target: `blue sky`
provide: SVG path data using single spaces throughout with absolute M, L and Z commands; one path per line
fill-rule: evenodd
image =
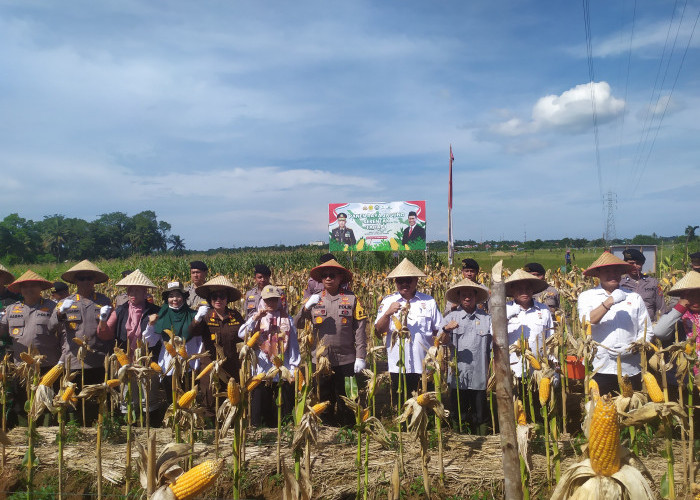
M 616 235 L 681 234 L 688 224 L 699 224 L 697 194 L 700 187 L 700 26 L 694 31 L 700 3 L 653 0 L 591 1 L 589 11 L 594 84 L 591 90 L 582 3 L 547 1 L 273 1 L 136 2 L 127 0 L 47 2 L 24 0 L 0 3 L 0 143 L 3 184 L 0 216 L 14 212 L 34 220 L 56 213 L 90 220 L 106 212 L 155 210 L 192 249 L 285 243 L 292 244 L 327 238 L 327 203 L 426 199 L 429 239 L 446 239 L 446 199 L 449 144 L 454 148 L 454 232 L 457 239 L 601 237 L 605 222 L 601 192 L 617 192 Z M 590 96 L 596 101 L 601 176 L 599 183 Z

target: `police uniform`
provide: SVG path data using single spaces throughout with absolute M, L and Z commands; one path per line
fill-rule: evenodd
M 560 308 L 560 295 L 557 289 L 550 285 L 547 289 L 540 293 L 533 296 L 534 300 L 535 300 L 546 305 L 550 308 L 550 311 L 552 311 Z
M 355 245 L 356 243 L 356 239 L 353 230 L 347 227 L 343 228 L 338 227 L 333 229 L 331 233 L 331 238 L 336 241 L 342 244 Z
M 626 292 L 635 292 L 641 296 L 647 309 L 650 318 L 654 321 L 658 312 L 664 312 L 665 303 L 662 291 L 657 279 L 646 275 L 641 275 L 640 280 L 635 280 L 628 275 L 624 275 L 620 282 L 620 288 Z
M 261 299 L 261 292 L 256 286 L 252 289 L 247 291 L 244 296 L 244 312 L 246 322 L 257 310 L 258 306 Z
M 59 360 L 61 356 L 61 346 L 60 341 L 56 333 L 49 330 L 49 322 L 55 307 L 56 303 L 48 299 L 42 299 L 39 304 L 32 306 L 27 305 L 22 302 L 17 302 L 7 308 L 6 313 L 0 321 L 0 336 L 9 336 L 11 343 L 10 349 L 13 353 L 15 363 L 21 362 L 20 353 L 27 351 L 29 347 L 34 347 L 40 354 L 45 356 L 41 363 L 43 367 L 53 367 Z
M 189 296 L 186 300 L 187 306 L 196 311 L 199 307 L 199 306 L 203 305 L 208 306 L 207 300 L 197 295 L 196 291 L 196 287 L 191 283 L 184 291 L 189 292 Z

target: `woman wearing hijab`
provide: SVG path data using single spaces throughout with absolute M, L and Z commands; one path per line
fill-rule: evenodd
M 257 311 L 241 328 L 238 335 L 242 339 L 254 332 L 260 331 L 260 335 L 257 346 L 258 363 L 256 367 L 252 367 L 252 374 L 266 373 L 274 366 L 273 359 L 279 356 L 283 357 L 283 363 L 293 374 L 300 361 L 300 355 L 296 332 L 291 317 L 287 314 L 281 299 L 282 295 L 281 289 L 268 284 L 261 293 L 262 300 Z M 251 424 L 257 427 L 261 426 L 263 421 L 269 426 L 273 426 L 277 424 L 276 397 L 276 383 L 270 386 L 263 384 L 256 386 L 251 395 Z M 294 397 L 292 385 L 283 381 L 282 390 L 282 416 L 290 414 L 293 406 Z M 279 374 L 274 380 L 278 380 Z

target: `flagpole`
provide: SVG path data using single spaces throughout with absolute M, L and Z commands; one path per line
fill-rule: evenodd
M 450 143 L 449 175 L 448 196 L 448 265 L 452 266 L 454 258 L 454 245 L 452 229 L 452 204 L 453 192 L 452 171 L 452 167 L 454 159 Z

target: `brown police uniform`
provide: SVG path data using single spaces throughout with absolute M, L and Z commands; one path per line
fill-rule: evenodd
M 16 302 L 8 307 L 5 314 L 0 321 L 0 337 L 9 335 L 11 342 L 10 349 L 13 353 L 13 358 L 16 363 L 21 362 L 20 353 L 25 352 L 32 345 L 40 354 L 45 356 L 42 362 L 42 367 L 53 367 L 59 360 L 61 356 L 61 345 L 57 333 L 49 331 L 49 321 L 57 303 L 43 298 L 37 306 L 29 306 L 21 302 Z
M 546 305 L 552 310 L 559 309 L 560 305 L 560 297 L 559 293 L 557 289 L 550 285 L 547 289 L 533 296 L 534 300 Z
M 58 312 L 63 301 L 60 301 L 54 309 L 49 322 L 49 331 L 56 332 L 61 327 L 62 360 L 67 363 L 70 359 L 71 370 L 81 369 L 81 365 L 77 356 L 80 346 L 72 340 L 76 337 L 83 338 L 87 343 L 90 349 L 85 357 L 84 363 L 86 369 L 104 368 L 104 357 L 112 352 L 113 341 L 103 341 L 97 337 L 96 333 L 99 322 L 99 313 L 102 306 L 111 305 L 110 299 L 101 293 L 95 293 L 91 299 L 77 293 L 66 298 L 74 301 L 70 308 L 63 313 Z
M 665 303 L 661 289 L 657 279 L 646 275 L 641 275 L 640 280 L 635 280 L 628 275 L 623 275 L 620 284 L 620 288 L 627 292 L 635 292 L 641 296 L 645 304 L 650 318 L 655 322 L 657 312 L 665 312 Z
M 261 299 L 261 292 L 256 286 L 252 289 L 247 291 L 244 296 L 244 308 L 245 322 L 252 316 L 256 313 L 259 303 Z
M 208 305 L 207 300 L 203 298 L 196 294 L 196 287 L 192 284 L 191 284 L 184 290 L 190 293 L 186 301 L 187 305 L 192 309 L 196 311 L 202 305 Z
M 323 339 L 327 348 L 326 353 L 332 367 L 355 363 L 355 359 L 366 359 L 366 340 L 367 318 L 362 307 L 353 292 L 340 292 L 333 297 L 324 290 L 321 294 L 321 300 L 311 308 L 312 323 L 317 332 L 319 341 Z

